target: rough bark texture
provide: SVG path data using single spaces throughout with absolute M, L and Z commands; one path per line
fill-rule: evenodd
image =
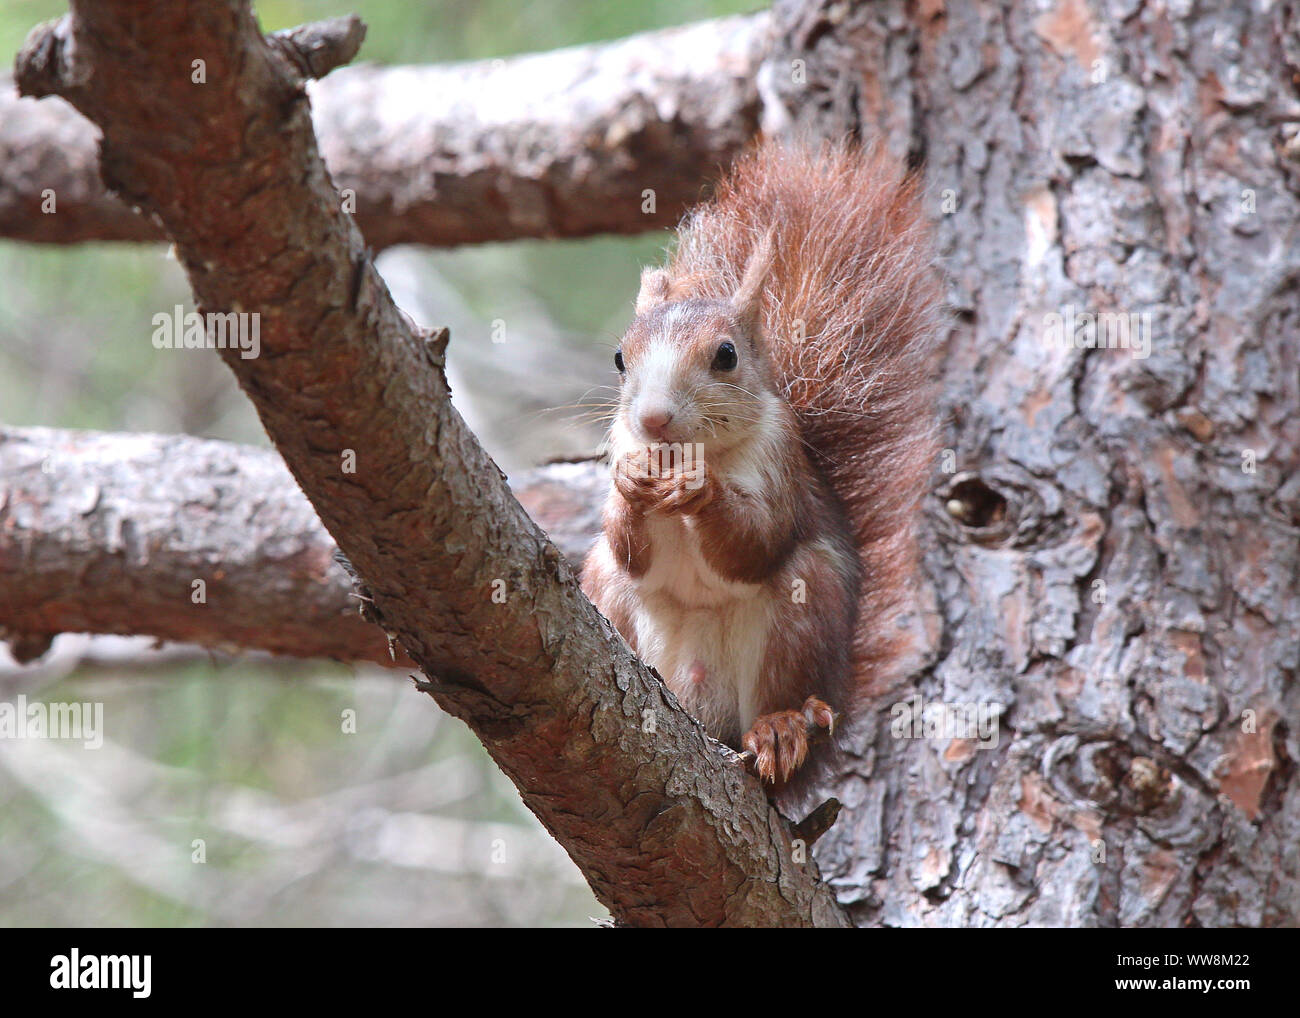
M 335 545 L 275 452 L 183 436 L 117 435 L 38 428 L 0 429 L 0 630 L 13 645 L 39 652 L 63 632 L 143 635 L 223 649 L 257 649 L 296 657 L 362 661 L 409 669 L 412 663 L 398 647 L 394 661 L 383 631 L 361 617 L 352 580 L 334 559 Z M 525 473 L 511 484 L 516 496 L 570 562 L 580 562 L 595 532 L 603 473 L 592 464 L 556 464 Z M 195 600 L 195 580 L 203 580 L 203 600 Z
M 750 138 L 757 126 L 758 98 L 755 77 L 769 37 L 769 18 L 762 13 L 647 33 L 614 42 L 507 59 L 446 66 L 349 68 L 311 86 L 313 119 L 331 177 L 340 190 L 352 192 L 357 221 L 371 249 L 405 242 L 444 245 L 533 237 L 576 237 L 602 232 L 631 233 L 670 226 Z M 0 77 L 0 237 L 43 242 L 163 239 L 162 228 L 105 190 L 98 173 L 96 128 L 64 103 L 20 99 L 9 81 Z M 320 77 L 338 58 L 336 40 L 347 39 L 345 18 L 269 37 L 305 76 Z M 47 188 L 55 194 L 58 214 L 44 214 Z M 656 192 L 653 210 L 645 210 L 645 189 Z
M 74 0 L 70 17 L 34 31 L 18 60 L 20 89 L 62 94 L 103 129 L 102 164 L 106 181 L 157 216 L 176 245 L 201 310 L 260 313 L 261 357 L 243 360 L 238 349 L 222 351 L 282 456 L 330 532 L 372 590 L 379 611 L 430 680 L 426 687 L 444 708 L 465 720 L 587 877 L 599 899 L 623 922 L 646 925 L 753 924 L 842 925 L 847 921 L 813 866 L 795 863 L 788 823 L 769 807 L 756 782 L 688 717 L 582 596 L 568 564 L 512 497 L 501 475 L 450 406 L 438 340 L 421 341 L 392 302 L 326 173 L 316 147 L 305 93 L 291 63 L 266 44 L 247 4 L 217 0 Z M 207 84 L 192 84 L 189 68 L 196 57 L 206 61 Z
M 944 374 L 950 457 L 938 464 L 926 521 L 926 588 L 919 613 L 929 663 L 895 699 L 1002 705 L 997 748 L 980 749 L 969 739 L 894 739 L 889 702 L 865 722 L 840 790 L 846 809 L 816 850 L 842 901 L 860 925 L 1293 925 L 1300 922 L 1300 795 L 1296 665 L 1300 652 L 1300 345 L 1296 73 L 1300 73 L 1295 5 L 1233 8 L 1069 0 L 1048 5 L 784 1 L 775 10 L 778 47 L 760 73 L 768 129 L 884 135 L 894 150 L 924 167 L 949 279 L 954 324 Z M 443 406 L 439 375 L 425 370 L 389 313 L 380 316 L 391 383 L 381 397 L 349 305 L 307 327 L 299 293 L 350 293 L 339 279 L 306 281 L 311 251 L 322 269 L 339 238 L 301 237 L 305 245 L 239 282 L 278 317 L 275 367 L 232 364 L 265 412 L 269 428 L 339 534 L 354 532 L 362 572 L 390 579 L 384 595 L 415 639 L 421 609 L 460 624 L 435 646 L 413 646 L 460 682 L 443 700 L 492 720 L 477 726 L 545 822 L 576 808 L 583 816 L 557 833 L 606 895 L 614 868 L 644 864 L 617 841 L 623 802 L 643 802 L 651 853 L 664 844 L 663 828 L 699 816 L 689 801 L 668 812 L 657 776 L 633 799 L 603 738 L 641 758 L 632 718 L 657 688 L 624 662 L 566 582 L 553 583 L 540 537 L 516 535 L 519 519 L 484 459 Z M 1150 314 L 1151 356 L 1048 345 L 1050 318 L 1075 311 Z M 214 276 L 193 255 L 214 250 L 195 236 L 212 206 L 244 204 L 222 190 L 168 207 L 201 297 L 226 296 L 240 252 L 222 253 Z M 510 610 L 481 630 L 482 613 L 462 595 L 504 575 L 528 607 L 527 623 Z M 711 768 L 697 777 L 698 744 L 679 732 L 659 743 L 676 781 L 715 794 Z M 344 484 L 326 468 L 343 435 L 365 435 L 366 475 Z M 439 407 L 424 447 L 392 408 Z M 314 343 L 325 346 L 338 371 L 299 389 Z M 263 211 L 275 224 L 290 197 L 276 172 Z M 690 872 L 709 887 L 718 854 L 688 851 Z M 661 902 L 642 898 L 632 912 L 641 922 L 666 921 Z M 561 739 L 527 741 L 538 710 Z M 394 438 L 369 420 L 378 405 L 405 430 Z M 593 801 L 570 770 L 590 771 L 603 791 Z M 554 671 L 525 685 L 511 676 L 540 662 Z M 425 548 L 442 557 L 447 576 L 423 573 Z M 240 109 L 253 125 L 263 97 L 252 92 Z M 129 167 L 141 187 L 157 184 L 147 165 Z M 596 719 L 590 734 L 568 725 L 575 713 Z M 739 836 L 769 837 L 761 823 L 747 821 Z M 594 687 L 566 681 L 586 667 Z M 423 454 L 403 461 L 403 441 Z M 117 167 L 126 138 L 108 152 Z M 544 744 L 557 759 L 531 759 Z
M 951 458 L 938 466 L 928 522 L 928 668 L 894 698 L 1003 704 L 998 748 L 979 751 L 971 741 L 894 739 L 888 702 L 859 742 L 859 763 L 841 786 L 847 810 L 817 849 L 824 868 L 859 925 L 1293 925 L 1300 921 L 1300 804 L 1297 661 L 1300 656 L 1300 203 L 1297 199 L 1300 46 L 1296 5 L 1174 5 L 1064 0 L 1046 5 L 787 2 L 777 4 L 778 47 L 766 70 L 782 102 L 763 111 L 769 128 L 885 135 L 896 152 L 923 163 L 951 287 L 954 324 L 944 374 Z M 1078 312 L 1150 313 L 1150 357 L 1125 349 L 1066 349 L 1049 330 L 1070 304 Z

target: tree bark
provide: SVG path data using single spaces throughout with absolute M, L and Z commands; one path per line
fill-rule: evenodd
M 260 356 L 245 358 L 238 347 L 221 350 L 300 487 L 371 591 L 386 624 L 429 678 L 421 687 L 468 723 L 619 922 L 638 925 L 845 925 L 843 913 L 752 776 L 689 717 L 581 594 L 571 568 L 510 494 L 502 476 L 452 408 L 442 368 L 446 334 L 419 337 L 393 304 L 319 159 L 302 82 L 293 64 L 264 40 L 247 3 L 230 0 L 73 0 L 71 16 L 35 30 L 19 56 L 17 82 L 26 93 L 60 93 L 101 127 L 103 176 L 120 192 L 156 215 L 178 248 L 200 310 L 260 314 Z M 203 61 L 204 83 L 192 79 L 195 60 Z
M 1297 197 L 1300 46 L 1296 5 L 1189 5 L 1180 17 L 1170 6 L 1061 0 L 1050 5 L 886 2 L 860 5 L 782 0 L 775 10 L 778 43 L 767 69 L 782 101 L 763 110 L 769 128 L 883 137 L 895 152 L 923 165 L 950 285 L 953 325 L 944 371 L 949 446 L 927 514 L 930 666 L 894 702 L 917 694 L 934 703 L 1002 705 L 998 747 L 981 751 L 972 740 L 893 738 L 891 703 L 883 702 L 840 789 L 847 811 L 817 849 L 832 882 L 858 924 L 945 925 L 1256 926 L 1300 923 L 1300 802 L 1297 665 L 1300 654 L 1300 202 Z M 1054 330 L 1068 310 L 1141 316 L 1126 348 L 1066 347 Z
M 334 559 L 335 545 L 275 452 L 183 436 L 117 435 L 38 428 L 0 428 L 0 628 L 19 656 L 37 656 L 62 632 L 144 635 L 219 649 L 250 649 L 297 657 L 369 662 L 410 670 L 413 662 L 378 627 L 362 618 L 353 581 Z M 579 563 L 594 537 L 605 474 L 594 462 L 545 466 L 522 475 L 511 485 L 518 499 L 571 563 Z
M 1300 37 L 1294 5 L 1225 10 L 1063 0 L 1046 9 L 1022 5 L 782 0 L 774 11 L 775 48 L 759 73 L 768 131 L 877 137 L 924 170 L 948 280 L 953 325 L 943 372 L 948 440 L 925 515 L 924 668 L 863 721 L 838 784 L 845 811 L 816 848 L 823 870 L 858 925 L 1260 926 L 1300 923 L 1300 796 L 1296 666 L 1300 653 L 1300 242 L 1300 108 L 1292 82 L 1300 69 Z M 364 418 L 378 406 L 404 406 L 402 391 L 381 400 L 353 381 L 358 354 L 334 330 L 289 322 L 281 339 L 287 355 L 308 363 L 317 343 L 342 354 L 329 388 L 294 390 L 274 371 L 232 363 L 264 410 L 269 428 L 334 532 L 356 531 L 363 575 L 394 577 L 384 603 L 447 614 L 460 629 L 424 653 L 437 664 L 473 669 L 503 707 L 550 697 L 553 723 L 592 710 L 575 685 L 538 692 L 508 678 L 521 661 L 579 671 L 649 696 L 642 673 L 599 654 L 588 607 L 537 565 L 539 543 L 513 540 L 514 507 L 455 485 L 464 476 L 500 492 L 453 417 L 439 413 L 426 461 L 406 462 Z M 917 696 L 929 703 L 997 708 L 996 746 L 961 737 L 916 737 L 894 725 L 896 705 Z M 542 647 L 512 611 L 477 636 L 466 591 L 506 573 L 504 562 L 522 574 L 530 613 L 548 620 Z M 530 802 L 547 823 L 543 791 L 589 811 L 566 766 L 590 766 L 579 725 L 536 774 Z M 382 454 L 364 495 L 331 480 L 325 451 L 360 429 Z M 1124 347 L 1095 349 L 1065 342 L 1065 315 L 1136 314 Z M 627 859 L 627 845 L 602 844 L 584 819 L 578 834 L 553 828 L 589 872 Z M 437 408 L 444 394 L 409 349 L 392 374 Z M 430 588 L 421 568 L 440 553 L 460 571 Z M 280 289 L 252 287 L 270 308 L 299 292 L 282 271 Z M 430 485 L 461 515 L 457 523 L 420 499 Z M 634 921 L 691 920 L 656 901 Z M 197 197 L 171 215 L 181 234 L 205 205 Z M 706 762 L 681 747 L 679 779 Z M 224 292 L 197 264 L 195 289 Z M 612 816 L 627 798 L 604 792 L 599 804 Z M 294 441 L 294 417 L 308 424 L 312 441 Z M 503 728 L 478 727 L 497 753 Z M 422 619 L 402 614 L 402 632 L 418 635 Z M 403 345 L 386 317 L 384 350 Z M 647 748 L 628 739 L 619 748 L 640 758 Z
M 402 242 L 446 246 L 495 240 L 639 232 L 672 226 L 755 132 L 759 104 L 754 75 L 766 50 L 770 21 L 765 13 L 640 34 L 620 41 L 505 59 L 444 66 L 348 68 L 310 87 L 316 132 L 332 179 L 353 205 L 361 231 L 374 251 Z M 163 228 L 105 189 L 99 177 L 96 128 L 63 103 L 21 100 L 8 79 L 0 78 L 0 237 L 39 242 L 164 239 Z M 289 47 L 301 73 L 318 78 L 332 61 L 321 61 L 346 18 L 309 27 L 319 38 L 293 49 L 288 31 L 268 37 L 280 48 Z

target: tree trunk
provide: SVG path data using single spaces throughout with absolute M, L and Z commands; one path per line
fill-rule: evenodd
M 922 164 L 938 226 L 954 321 L 944 371 L 948 445 L 927 511 L 928 668 L 893 699 L 1002 706 L 995 749 L 971 740 L 898 739 L 891 704 L 884 702 L 841 789 L 847 812 L 818 847 L 823 868 L 858 924 L 1182 926 L 1291 925 L 1300 920 L 1300 797 L 1296 670 L 1300 651 L 1300 286 L 1298 23 L 1295 4 L 1203 6 L 1062 1 L 1047 9 L 1025 4 L 786 2 L 775 9 L 779 42 L 767 68 L 782 105 L 763 111 L 769 129 L 883 135 L 893 150 Z
M 914 617 L 923 666 L 862 723 L 837 790 L 846 808 L 815 849 L 821 872 L 857 925 L 1290 926 L 1300 921 L 1300 798 L 1296 671 L 1300 650 L 1300 314 L 1298 28 L 1294 4 L 1174 12 L 1162 4 L 1065 0 L 1052 6 L 781 0 L 771 16 L 775 42 L 757 77 L 766 131 L 878 137 L 924 172 L 948 281 L 953 323 L 943 370 L 947 443 L 925 511 L 923 591 Z M 332 535 L 351 555 L 442 703 L 468 720 L 620 920 L 637 923 L 841 922 L 815 876 L 788 867 L 789 834 L 722 768 L 576 594 L 569 572 L 520 515 L 449 405 L 435 357 L 426 365 L 361 253 L 359 237 L 333 210 L 304 117 L 294 115 L 292 145 L 266 142 L 279 163 L 268 216 L 316 245 L 316 260 L 246 272 L 258 251 L 256 222 L 244 253 L 223 216 L 262 188 L 222 162 L 225 203 L 188 138 L 169 167 L 139 154 L 138 96 L 82 91 L 56 43 L 29 54 L 27 87 L 66 93 L 106 127 L 108 166 L 176 237 L 199 297 L 212 308 L 251 298 L 276 311 L 265 364 L 227 358 Z M 260 104 L 284 82 L 254 61 L 264 79 L 231 91 L 243 128 L 282 138 Z M 256 52 L 248 22 L 215 3 L 203 30 L 230 52 Z M 341 448 L 364 448 L 369 476 L 341 481 L 336 458 Z M 510 577 L 511 604 L 490 616 L 482 598 L 493 577 Z M 73 8 L 109 34 L 115 2 Z M 636 731 L 646 703 L 667 719 L 656 740 Z M 86 41 L 70 60 L 110 60 Z M 939 724 L 983 719 L 984 731 Z M 231 119 L 208 93 L 215 124 Z

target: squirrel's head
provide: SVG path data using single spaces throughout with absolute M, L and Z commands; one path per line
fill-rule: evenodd
M 761 336 L 761 306 L 763 287 L 772 263 L 771 235 L 760 241 L 747 264 L 742 281 L 729 299 L 690 297 L 675 300 L 670 276 L 662 269 L 644 270 L 633 319 L 614 358 L 621 381 L 619 408 L 614 427 L 614 444 L 633 447 L 658 443 L 696 443 L 720 453 L 737 446 L 768 421 L 774 404 L 773 369 Z

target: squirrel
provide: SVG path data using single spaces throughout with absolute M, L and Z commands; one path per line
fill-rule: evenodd
M 602 532 L 581 569 L 584 592 L 712 736 L 751 755 L 754 770 L 775 798 L 790 788 L 818 738 L 896 681 L 900 616 L 916 566 L 915 519 L 937 449 L 933 380 L 941 322 L 941 292 L 916 178 L 878 147 L 763 141 L 741 156 L 709 202 L 687 213 L 666 267 L 643 270 L 634 317 L 614 358 L 621 385 L 608 443 L 614 475 L 602 516 Z

